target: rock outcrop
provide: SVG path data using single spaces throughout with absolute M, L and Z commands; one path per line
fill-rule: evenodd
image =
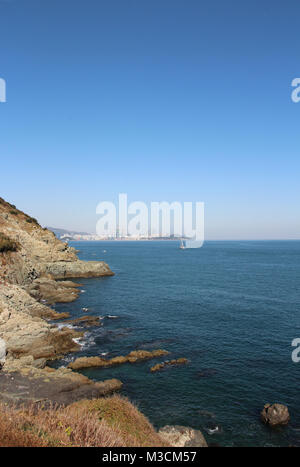
M 281 425 L 285 425 L 289 423 L 290 417 L 289 412 L 287 406 L 286 406 L 282 404 L 274 403 L 276 404 L 265 404 L 264 408 L 261 413 L 261 418 L 264 423 L 269 425 L 272 426 Z
M 44 300 L 48 304 L 52 304 L 56 302 L 65 303 L 74 301 L 78 298 L 79 294 L 78 287 L 81 285 L 68 281 L 61 281 L 57 282 L 49 277 L 42 277 L 35 280 L 26 288 L 29 294 L 34 298 L 39 301 Z
M 102 367 L 106 368 L 111 366 L 118 365 L 126 363 L 135 363 L 141 361 L 159 357 L 168 354 L 168 351 L 159 349 L 158 350 L 148 351 L 143 350 L 131 351 L 128 355 L 124 356 L 119 356 L 109 359 L 105 359 L 97 356 L 93 357 L 81 357 L 72 362 L 67 367 L 76 370 L 85 368 L 98 367 Z
M 175 425 L 176 426 L 171 426 L 167 425 L 159 430 L 158 433 L 160 437 L 168 446 L 177 447 L 208 447 L 205 439 L 201 431 L 193 429 L 193 428 Z
M 7 354 L 7 358 L 18 358 L 30 355 L 35 359 L 45 358 L 50 359 L 57 358 L 67 352 L 79 350 L 79 345 L 73 340 L 83 335 L 69 328 L 59 329 L 47 322 L 44 318 L 56 319 L 59 317 L 65 317 L 65 314 L 59 314 L 45 305 L 38 303 L 21 288 L 15 285 L 2 285 L 0 288 L 0 337 L 5 341 Z M 5 369 L 8 365 L 8 360 L 5 364 Z

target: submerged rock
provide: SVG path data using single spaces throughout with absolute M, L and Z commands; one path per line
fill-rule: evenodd
M 282 404 L 274 403 L 276 404 L 271 404 L 267 403 L 269 404 L 265 404 L 264 408 L 261 413 L 261 418 L 264 423 L 269 425 L 272 426 L 281 425 L 285 425 L 289 423 L 290 417 L 288 409 L 288 407 Z
M 166 367 L 166 366 L 179 365 L 186 364 L 188 361 L 188 359 L 184 358 L 177 358 L 179 359 L 175 359 L 168 361 L 167 361 L 157 364 L 150 368 L 150 371 L 153 372 L 159 371 Z
M 128 363 L 133 363 L 144 360 L 159 357 L 168 354 L 168 352 L 164 350 L 159 349 L 152 351 L 139 350 L 130 352 L 127 356 L 119 356 L 109 359 L 105 359 L 101 357 L 96 356 L 92 357 L 78 357 L 75 361 L 70 363 L 67 367 L 75 370 L 92 367 L 108 367 L 121 364 Z
M 188 427 L 180 426 L 176 425 L 172 426 L 167 425 L 159 430 L 158 433 L 160 437 L 168 446 L 175 447 L 208 447 L 205 439 L 201 431 Z
M 204 369 L 199 372 L 197 372 L 196 376 L 199 378 L 205 378 L 214 376 L 217 372 L 217 370 L 213 368 L 207 368 L 205 369 Z

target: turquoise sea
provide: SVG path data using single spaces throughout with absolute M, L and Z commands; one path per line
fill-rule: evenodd
M 57 311 L 69 311 L 74 318 L 88 313 L 81 309 L 87 306 L 89 314 L 103 317 L 103 327 L 88 329 L 81 351 L 55 363 L 64 365 L 77 356 L 107 353 L 107 357 L 127 354 L 130 350 L 163 348 L 171 352 L 170 358 L 187 357 L 190 362 L 185 366 L 168 368 L 152 375 L 148 368 L 161 359 L 106 369 L 89 369 L 82 372 L 95 380 L 117 377 L 124 382 L 123 394 L 128 396 L 148 417 L 157 428 L 167 424 L 183 424 L 202 430 L 209 444 L 225 446 L 277 446 L 300 445 L 300 365 L 292 362 L 292 340 L 300 336 L 300 241 L 262 241 L 206 242 L 202 248 L 181 251 L 177 242 L 72 242 L 71 245 L 78 249 L 80 260 L 105 260 L 115 273 L 114 277 L 79 280 L 82 285 L 80 297 L 74 304 L 56 304 Z M 266 402 L 280 402 L 288 405 L 292 422 L 286 427 L 271 429 L 261 424 L 259 414 Z

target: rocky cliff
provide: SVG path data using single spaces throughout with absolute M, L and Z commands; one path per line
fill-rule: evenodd
M 1 381 L 7 380 L 7 373 L 16 372 L 23 377 L 32 377 L 41 384 L 55 379 L 56 392 L 59 393 L 66 386 L 77 391 L 80 386 L 89 386 L 91 394 L 105 393 L 105 388 L 68 369 L 61 371 L 51 371 L 47 366 L 47 360 L 55 359 L 66 353 L 80 349 L 77 340 L 83 334 L 67 328 L 60 329 L 49 321 L 66 318 L 68 314 L 59 314 L 49 306 L 56 302 L 69 302 L 75 300 L 78 296 L 77 284 L 68 280 L 58 281 L 56 280 L 77 277 L 97 277 L 114 275 L 105 262 L 86 262 L 78 260 L 75 249 L 57 239 L 53 233 L 41 227 L 36 220 L 20 211 L 14 206 L 0 198 L 0 349 Z M 121 385 L 120 381 L 110 382 L 106 385 L 109 390 L 118 389 Z M 32 400 L 32 391 L 24 398 Z M 70 400 L 75 398 L 69 390 Z M 5 398 L 10 398 L 7 392 Z M 61 399 L 56 394 L 56 399 Z M 67 396 L 64 402 L 68 402 Z

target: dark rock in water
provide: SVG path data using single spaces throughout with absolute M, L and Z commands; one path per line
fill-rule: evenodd
M 167 425 L 159 430 L 158 433 L 162 440 L 167 443 L 168 446 L 177 447 L 207 447 L 206 441 L 201 431 L 188 427 L 180 426 L 176 425 L 172 426 Z
M 165 361 L 161 363 L 157 364 L 150 368 L 151 373 L 152 372 L 156 372 L 161 370 L 167 366 L 171 366 L 178 365 L 186 364 L 188 361 L 188 359 L 184 358 L 179 358 L 177 359 L 176 359 Z
M 262 420 L 265 424 L 269 424 L 270 426 L 283 425 L 287 425 L 290 419 L 289 411 L 286 405 L 276 403 L 274 404 L 265 404 L 264 408 L 261 413 L 261 418 Z
M 107 335 L 106 337 L 111 341 L 113 341 L 121 338 L 128 335 L 131 331 L 132 333 L 132 328 L 120 328 L 112 330 L 107 330 Z
M 197 377 L 199 378 L 210 377 L 214 376 L 217 372 L 218 371 L 212 368 L 206 368 L 208 369 L 204 369 L 197 373 Z

